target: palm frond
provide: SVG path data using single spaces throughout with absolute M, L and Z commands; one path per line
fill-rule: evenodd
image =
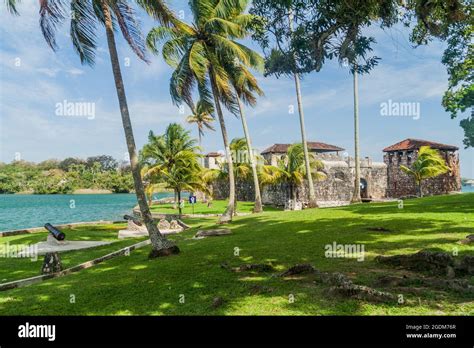
M 184 55 L 178 66 L 172 75 L 170 85 L 170 92 L 173 102 L 178 105 L 184 101 L 186 104 L 191 105 L 193 104 L 192 97 L 192 90 L 196 80 L 189 65 L 189 59 L 190 51 L 187 51 Z
M 93 65 L 95 60 L 96 38 L 96 20 L 97 18 L 94 11 L 93 4 L 91 1 L 76 0 L 71 0 L 71 10 L 70 35 L 74 49 L 79 56 L 82 64 Z
M 57 46 L 55 36 L 57 28 L 66 18 L 66 12 L 65 8 L 66 0 L 40 0 L 40 8 L 39 12 L 40 16 L 40 26 L 43 36 L 48 44 L 53 50 L 57 50 Z
M 148 62 L 145 54 L 146 50 L 145 41 L 140 29 L 140 24 L 133 9 L 126 0 L 115 0 L 112 4 L 112 8 L 115 18 L 119 25 L 121 31 L 125 39 L 128 43 L 130 47 L 137 56 L 143 61 Z
M 249 0 L 218 0 L 213 10 L 212 15 L 218 17 L 225 18 L 230 17 L 234 14 L 243 12 L 247 7 L 249 3 Z
M 179 21 L 173 12 L 167 5 L 165 1 L 161 0 L 136 0 L 137 4 L 143 8 L 146 12 L 156 20 L 160 22 L 164 26 L 170 26 Z
M 6 6 L 8 11 L 13 14 L 15 15 L 19 15 L 19 14 L 16 7 L 21 1 L 19 0 L 5 0 Z

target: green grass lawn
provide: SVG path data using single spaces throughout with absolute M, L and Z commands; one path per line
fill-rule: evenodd
M 212 204 L 209 208 L 206 203 L 199 202 L 194 205 L 194 214 L 222 214 L 225 210 L 227 206 L 228 201 L 224 200 L 213 200 Z M 158 204 L 151 206 L 151 211 L 157 213 L 178 214 L 178 209 L 174 209 L 173 204 Z M 238 201 L 237 204 L 237 212 L 244 213 L 251 213 L 254 206 L 254 202 L 242 202 Z M 186 201 L 182 214 L 193 214 L 193 206 Z M 264 211 L 277 211 L 282 209 L 271 206 L 264 206 Z
M 119 249 L 136 243 L 147 238 L 137 239 L 129 239 L 121 240 L 117 239 L 118 231 L 126 227 L 125 223 L 93 226 L 78 226 L 71 228 L 62 230 L 66 235 L 66 239 L 70 241 L 107 241 L 114 242 L 111 244 L 88 249 L 78 250 L 61 253 L 61 258 L 64 268 L 68 268 L 104 255 Z M 36 261 L 29 258 L 0 258 L 0 283 L 31 277 L 39 275 L 43 261 L 43 256 L 38 256 Z M 21 245 L 29 245 L 45 241 L 49 232 L 41 232 L 32 234 L 12 236 L 0 238 L 0 243 L 4 245 L 9 244 L 10 246 Z
M 374 256 L 416 252 L 422 249 L 449 252 L 458 251 L 459 256 L 474 255 L 474 246 L 456 244 L 467 235 L 474 233 L 474 193 L 404 201 L 404 209 L 398 209 L 398 203 L 363 204 L 346 207 L 308 210 L 293 212 L 267 212 L 257 215 L 237 217 L 229 226 L 234 235 L 196 240 L 191 239 L 197 229 L 214 226 L 216 218 L 186 219 L 194 228 L 171 238 L 176 240 L 181 250 L 180 255 L 148 261 L 148 247 L 134 251 L 128 256 L 118 257 L 77 273 L 23 288 L 0 292 L 0 315 L 293 315 L 474 315 L 474 296 L 451 291 L 418 286 L 403 288 L 378 288 L 373 284 L 380 275 L 416 274 L 374 262 Z M 297 263 L 311 263 L 319 270 L 344 273 L 357 283 L 404 296 L 404 303 L 374 303 L 353 299 L 335 297 L 327 294 L 327 286 L 315 283 L 311 275 L 285 278 L 273 277 L 271 273 L 231 272 L 219 266 L 224 262 L 234 267 L 246 263 L 272 263 L 280 272 Z M 353 259 L 325 258 L 325 245 L 333 243 L 364 244 L 365 256 L 363 263 Z M 112 238 L 118 227 L 117 226 L 84 227 L 76 234 L 96 239 L 101 235 Z M 26 264 L 15 263 L 11 260 L 0 260 L 2 278 L 28 268 Z M 70 262 L 78 262 L 80 258 L 90 259 L 101 253 L 89 250 L 89 257 L 71 255 Z M 223 297 L 223 306 L 212 308 L 214 297 Z M 383 227 L 391 232 L 372 231 L 367 228 Z M 75 296 L 75 303 L 70 303 L 71 294 Z M 38 270 L 39 264 L 28 270 Z M 33 236 L 19 236 L 17 240 Z M 429 275 L 417 273 L 420 277 Z M 474 285 L 472 277 L 468 280 Z

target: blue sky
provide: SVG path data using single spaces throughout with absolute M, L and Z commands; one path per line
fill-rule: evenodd
M 105 38 L 101 32 L 95 67 L 82 66 L 69 41 L 67 24 L 58 31 L 59 52 L 53 53 L 46 44 L 38 27 L 38 1 L 24 0 L 19 8 L 21 16 L 15 17 L 6 13 L 3 1 L 0 6 L 0 161 L 9 162 L 19 155 L 25 160 L 38 162 L 49 158 L 84 157 L 100 154 L 109 154 L 119 159 L 125 159 L 126 148 Z M 426 47 L 412 48 L 408 40 L 408 30 L 399 27 L 386 31 L 373 27 L 366 30 L 377 39 L 374 54 L 382 58 L 378 67 L 369 75 L 362 76 L 359 81 L 360 111 L 361 155 L 382 161 L 382 148 L 407 138 L 418 138 L 455 145 L 460 148 L 462 176 L 474 178 L 474 150 L 464 150 L 462 143 L 463 133 L 458 120 L 451 120 L 440 104 L 447 82 L 446 69 L 440 62 L 445 45 L 435 42 Z M 353 154 L 353 112 L 352 79 L 347 69 L 336 63 L 328 63 L 321 72 L 304 76 L 302 88 L 308 139 L 320 141 L 344 147 L 349 154 Z M 168 90 L 171 71 L 161 59 L 150 55 L 151 64 L 147 65 L 136 59 L 121 37 L 117 36 L 119 53 L 137 145 L 142 147 L 150 130 L 160 134 L 170 122 L 181 122 L 197 136 L 196 129 L 184 123 L 184 115 L 172 104 Z M 265 94 L 254 109 L 247 109 L 248 122 L 255 147 L 262 150 L 274 143 L 289 143 L 301 140 L 297 113 L 289 114 L 290 105 L 296 105 L 293 79 L 258 77 Z M 94 118 L 56 116 L 56 104 L 65 101 L 95 103 L 96 113 Z M 381 116 L 381 103 L 389 102 L 414 102 L 420 105 L 420 118 Z M 205 152 L 223 149 L 219 128 L 215 132 L 206 133 L 203 144 Z M 226 118 L 230 137 L 241 137 L 243 133 L 240 121 L 227 113 Z M 189 17 L 184 1 L 170 1 L 171 7 L 177 11 L 184 11 L 186 21 Z M 153 22 L 140 12 L 144 33 L 153 26 Z

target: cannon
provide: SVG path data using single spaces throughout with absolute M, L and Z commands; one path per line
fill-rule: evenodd
M 144 225 L 143 224 L 140 220 L 135 217 L 128 215 L 124 215 L 123 218 L 128 221 L 132 221 L 135 225 L 140 226 Z
M 46 223 L 44 226 L 55 239 L 59 241 L 63 241 L 65 239 L 66 235 L 58 229 L 50 224 L 51 223 Z

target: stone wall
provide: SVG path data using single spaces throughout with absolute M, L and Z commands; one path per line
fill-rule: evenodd
M 389 152 L 384 155 L 384 161 L 387 166 L 388 175 L 387 190 L 387 196 L 395 198 L 409 197 L 417 195 L 417 189 L 415 181 L 413 177 L 407 174 L 400 169 L 400 165 L 411 167 L 412 163 L 417 160 L 417 151 L 400 151 L 398 152 Z M 447 164 L 452 170 L 451 172 L 432 178 L 425 180 L 422 184 L 423 195 L 433 195 L 446 194 L 450 192 L 457 192 L 461 190 L 460 166 L 457 152 L 449 151 L 440 151 L 440 153 L 445 160 Z
M 339 158 L 341 160 L 322 160 L 324 167 L 323 171 L 326 175 L 326 179 L 321 181 L 314 181 L 315 192 L 318 201 L 350 201 L 352 196 L 355 177 L 355 170 L 353 160 L 349 159 L 345 161 Z M 367 198 L 378 199 L 386 198 L 387 169 L 385 163 L 373 163 L 369 160 L 361 161 L 361 178 L 367 182 Z M 283 184 L 271 185 L 265 186 L 262 191 L 262 200 L 264 204 L 268 204 L 284 206 L 290 197 L 290 191 L 288 185 Z M 254 193 L 253 182 L 249 181 L 238 181 L 236 184 L 236 191 L 237 199 L 243 201 L 254 201 Z M 226 199 L 228 196 L 228 182 L 221 180 L 213 184 L 213 195 L 215 199 Z M 307 203 L 307 185 L 305 181 L 303 185 L 297 188 L 297 196 L 303 203 Z
M 254 201 L 255 196 L 254 189 L 253 181 L 249 180 L 250 181 L 246 181 L 236 180 L 236 196 L 237 200 L 242 201 Z M 212 195 L 214 199 L 227 199 L 229 194 L 229 187 L 228 180 L 227 179 L 223 180 L 218 180 L 212 184 Z

